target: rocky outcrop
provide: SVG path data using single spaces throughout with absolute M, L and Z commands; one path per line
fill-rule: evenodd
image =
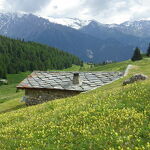
M 137 74 L 128 79 L 123 82 L 123 85 L 125 85 L 133 83 L 137 81 L 149 79 L 148 78 L 146 75 L 142 74 Z

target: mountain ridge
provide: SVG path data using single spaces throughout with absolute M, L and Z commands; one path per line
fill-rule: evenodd
M 100 62 L 108 60 L 117 61 L 122 61 L 131 58 L 131 56 L 135 47 L 138 46 L 144 50 L 148 44 L 149 38 L 148 39 L 137 37 L 133 35 L 128 35 L 116 29 L 115 26 L 113 28 L 107 25 L 105 25 L 93 20 L 89 22 L 89 24 L 77 30 L 77 29 L 56 23 L 51 22 L 47 19 L 31 14 L 23 14 L 25 13 L 19 14 L 12 13 L 5 14 L 1 13 L 0 16 L 0 34 L 13 38 L 20 38 L 26 41 L 33 41 L 37 42 L 58 48 L 73 54 L 80 57 L 81 59 L 85 61 Z M 87 28 L 90 25 L 91 30 Z M 95 25 L 91 25 L 92 23 Z

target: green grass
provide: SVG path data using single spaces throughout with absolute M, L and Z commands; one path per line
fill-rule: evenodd
M 93 66 L 95 65 L 89 65 L 85 63 L 84 62 L 84 66 L 82 67 L 74 65 L 70 68 L 62 70 L 65 71 L 124 71 L 129 64 L 133 65 L 137 65 L 137 66 L 139 65 L 144 67 L 145 64 L 149 63 L 149 60 L 150 58 L 146 57 L 141 61 L 136 61 L 134 62 L 130 60 L 125 61 L 116 63 L 109 64 L 103 65 Z
M 89 71 L 121 71 L 125 70 L 128 65 L 129 64 L 133 64 L 133 62 L 129 60 L 127 61 L 116 63 L 109 64 L 103 65 L 99 65 L 97 66 L 91 65 L 84 63 L 83 67 L 75 65 L 74 65 L 71 67 L 66 69 L 60 70 L 48 70 L 51 71 L 84 71 L 82 72 L 86 71 L 84 72 Z
M 8 85 L 6 85 L 0 86 L 0 113 L 10 111 L 15 110 L 21 107 L 25 106 L 24 103 L 19 102 L 19 101 L 23 95 L 24 93 L 23 91 L 18 93 L 16 91 L 16 85 L 24 79 L 29 73 L 30 72 L 25 72 L 27 73 L 22 73 L 18 74 L 8 75 L 8 83 L 9 81 Z
M 23 149 L 30 150 L 71 150 L 69 149 L 78 150 L 97 150 L 104 149 L 115 150 L 120 149 L 125 150 L 129 149 L 134 150 L 142 149 L 149 150 L 150 148 L 150 80 L 143 81 L 122 87 L 122 82 L 127 78 L 136 73 L 143 73 L 150 77 L 150 59 L 146 59 L 136 62 L 130 62 L 130 61 L 102 66 L 92 69 L 95 71 L 105 71 L 103 70 L 112 71 L 121 70 L 129 64 L 135 65 L 134 69 L 132 69 L 127 77 L 118 80 L 113 83 L 89 92 L 81 94 L 77 96 L 69 98 L 52 101 L 44 104 L 10 111 L 10 112 L 0 114 L 0 149 L 7 150 Z M 23 93 L 21 92 L 18 98 L 13 98 L 15 104 L 17 101 Z M 11 102 L 11 97 L 2 104 L 7 102 Z M 12 76 L 13 86 L 18 81 L 14 81 Z M 23 78 L 23 73 L 20 79 Z M 4 86 L 0 87 L 4 89 Z M 13 94 L 16 94 L 10 90 Z M 0 96 L 3 96 L 2 92 Z M 11 84 L 9 85 L 11 89 Z
M 74 65 L 70 68 L 62 70 L 65 71 L 121 71 L 125 70 L 129 63 L 130 64 L 135 64 L 135 63 L 129 60 L 127 61 L 116 63 L 109 64 L 103 65 L 93 66 L 95 65 L 89 65 L 85 63 L 83 66 L 83 67 L 78 66 Z
M 80 70 L 80 66 L 74 65 L 70 68 L 65 69 L 62 71 L 76 71 Z
M 115 63 L 104 65 L 99 66 L 91 68 L 90 70 L 93 71 L 115 71 L 113 70 L 117 71 L 121 71 L 125 70 L 128 64 L 132 64 L 132 62 L 128 60 L 128 61 L 121 62 L 117 63 Z

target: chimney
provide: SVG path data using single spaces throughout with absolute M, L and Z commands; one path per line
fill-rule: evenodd
M 80 81 L 79 77 L 79 73 L 74 73 L 73 76 L 73 84 L 75 85 L 79 84 L 79 79 Z

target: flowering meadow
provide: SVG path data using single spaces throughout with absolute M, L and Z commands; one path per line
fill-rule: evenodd
M 77 96 L 69 98 L 57 100 L 35 106 L 27 107 L 12 111 L 0 114 L 0 150 L 104 150 L 150 150 L 150 80 L 143 81 L 122 87 L 123 78 L 111 84 L 104 86 L 95 90 L 85 93 L 83 93 Z M 132 71 L 129 76 L 135 73 L 142 72 L 150 76 L 149 65 L 146 61 L 138 64 L 139 66 Z

